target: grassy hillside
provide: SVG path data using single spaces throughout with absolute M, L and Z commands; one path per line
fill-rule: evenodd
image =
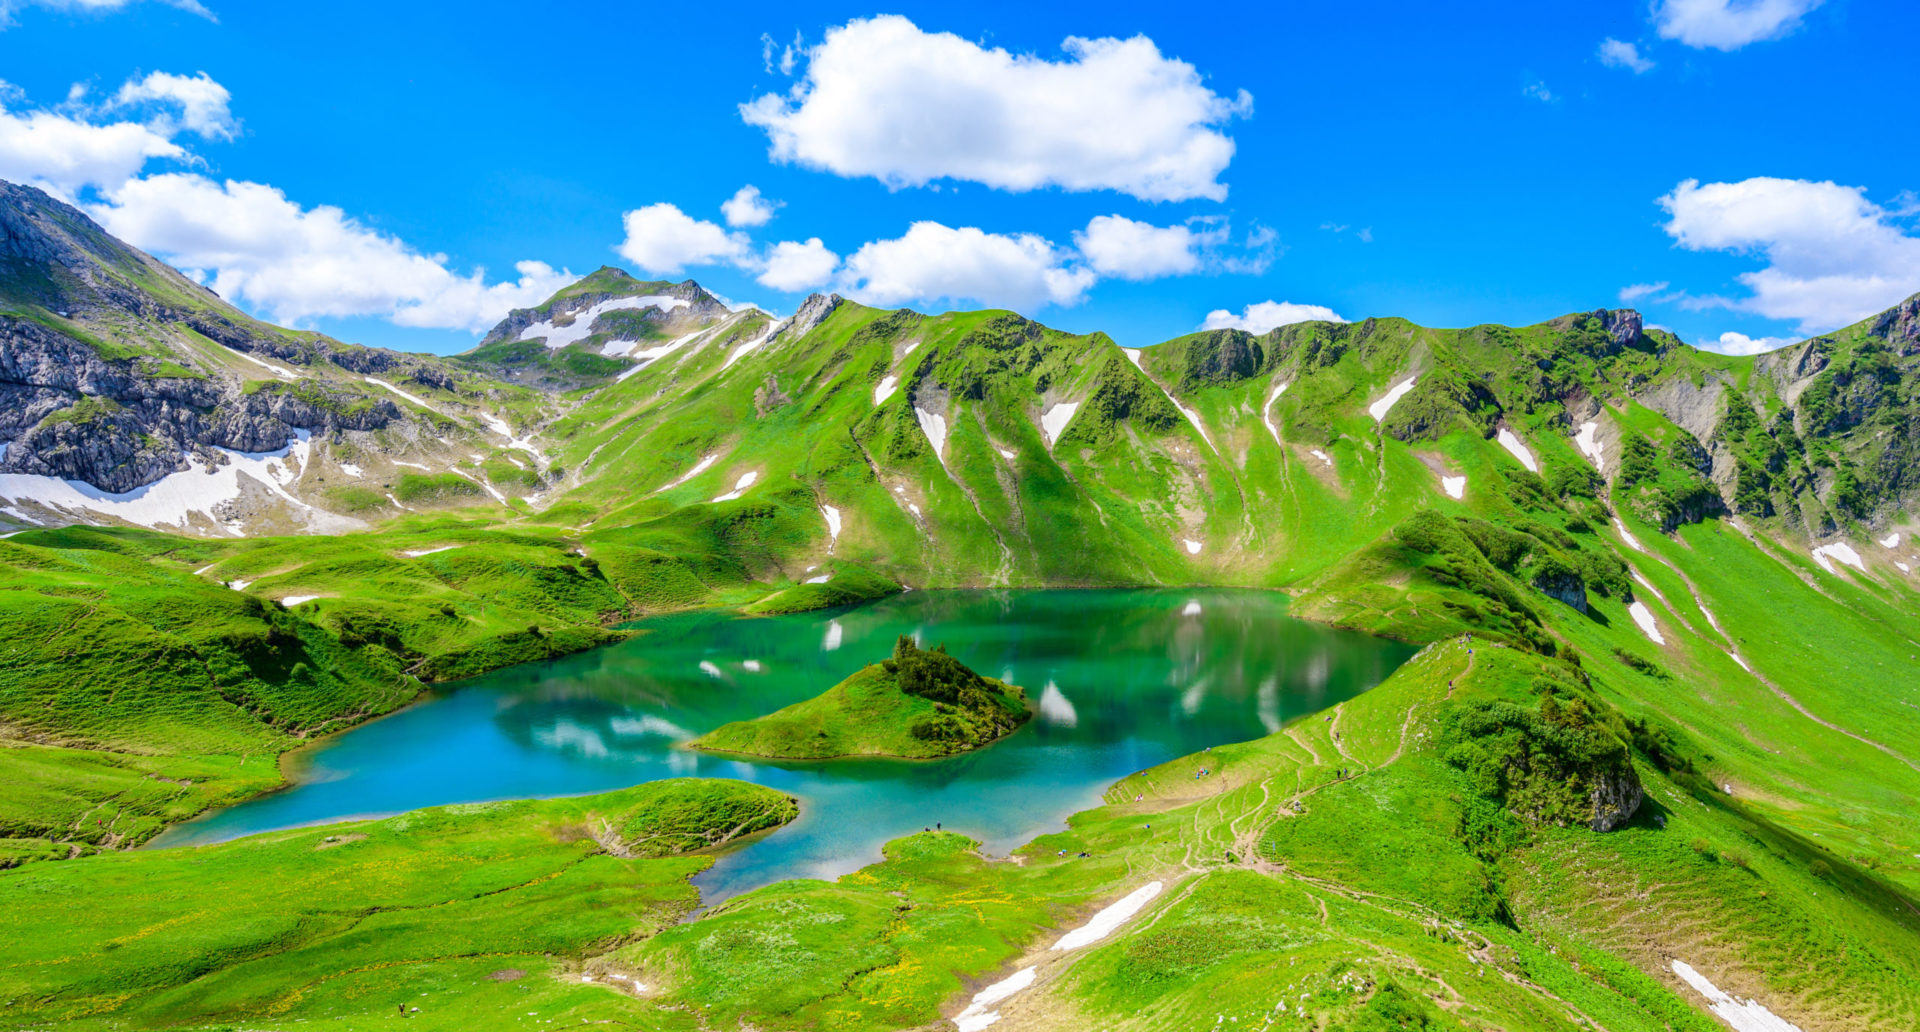
M 0 987 L 11 1021 L 77 1027 L 199 1025 L 232 1021 L 325 1022 L 349 1028 L 413 1013 L 434 1028 L 496 1022 L 507 1010 L 608 1009 L 622 984 L 582 978 L 583 964 L 595 953 L 671 926 L 697 907 L 698 895 L 686 880 L 712 863 L 710 852 L 793 820 L 796 803 L 775 791 L 738 782 L 682 779 L 574 799 L 449 806 L 386 819 L 283 832 L 214 847 L 105 855 L 59 864 L 37 864 L 0 882 Z
M 725 724 L 687 743 L 691 748 L 775 759 L 824 759 L 853 756 L 937 758 L 982 748 L 1013 732 L 1032 716 L 1025 690 L 979 675 L 945 653 L 944 648 L 921 651 L 910 637 L 901 637 L 890 660 L 864 667 L 823 694 L 757 718 Z
M 481 902 L 463 920 L 460 972 L 396 956 L 301 991 L 306 965 L 249 967 L 260 945 L 215 954 L 128 999 L 213 1000 L 193 1021 L 330 1016 L 347 1028 L 377 1022 L 407 998 L 464 988 L 475 1007 L 528 999 L 528 1020 L 615 1020 L 673 1028 L 898 1029 L 953 1018 L 984 985 L 1030 967 L 1034 981 L 996 1004 L 1013 1028 L 1715 1028 L 1675 961 L 1810 1031 L 1913 1028 L 1920 1019 L 1920 750 L 1912 464 L 1915 332 L 1907 308 L 1769 357 L 1738 359 L 1700 353 L 1624 311 L 1579 314 L 1524 328 L 1427 329 L 1394 319 L 1196 334 L 1139 352 L 995 311 L 923 316 L 816 298 L 788 321 L 742 311 L 685 334 L 674 349 L 577 392 L 525 402 L 542 451 L 527 494 L 434 514 L 373 507 L 378 534 L 219 540 L 79 529 L 23 533 L 0 546 L 0 745 L 9 858 L 34 861 L 138 842 L 165 821 L 276 783 L 273 757 L 292 744 L 405 702 L 418 678 L 448 678 L 594 644 L 630 614 L 730 603 L 772 613 L 939 586 L 1238 584 L 1289 589 L 1298 614 L 1426 646 L 1376 691 L 1271 736 L 1135 774 L 1062 832 L 993 859 L 957 835 L 912 836 L 838 882 L 783 882 L 676 925 L 608 901 L 548 936 Z M 893 752 L 934 709 L 869 671 L 819 700 L 731 730 L 730 746 L 777 756 Z M 109 855 L 0 874 L 47 899 L 92 900 L 95 874 L 163 861 Z M 1156 882 L 1161 890 L 1112 936 L 1071 950 L 1050 947 L 1094 910 Z M 50 979 L 28 995 L 54 1017 L 127 1004 Z M 499 488 L 518 479 L 504 450 L 428 476 Z M 553 952 L 534 976 L 482 983 L 497 938 L 504 953 Z M 290 915 L 322 911 L 333 889 L 294 881 L 274 905 Z M 429 887 L 442 869 L 396 865 L 389 890 Z M 313 839 L 291 832 L 221 847 L 227 857 Z M 549 856 L 547 840 L 489 826 L 480 832 Z M 572 843 L 598 868 L 626 847 Z M 235 867 L 218 882 L 246 889 L 267 870 Z M 75 944 L 91 972 L 108 947 Z M 426 1020 L 470 1022 L 465 1002 Z

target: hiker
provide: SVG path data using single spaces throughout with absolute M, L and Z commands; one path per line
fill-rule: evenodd
M 942 830 L 942 825 L 938 821 L 934 827 L 936 831 Z

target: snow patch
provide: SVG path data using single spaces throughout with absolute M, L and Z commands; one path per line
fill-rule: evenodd
M 1163 388 L 1162 392 L 1167 398 L 1197 430 L 1209 448 L 1218 454 L 1218 450 L 1212 441 L 1210 435 L 1200 420 L 1196 412 L 1188 408 Z
M 947 433 L 947 427 L 945 418 L 915 405 L 914 410 L 917 421 L 932 445 L 938 460 L 945 466 L 944 449 Z
M 483 480 L 456 468 L 450 468 L 449 472 L 462 477 L 476 484 L 497 501 L 504 504 L 507 500 L 502 494 L 489 483 Z
M 1329 467 L 1333 466 L 1334 462 L 1328 454 L 1320 449 L 1312 449 L 1310 453 L 1321 460 Z
M 1911 567 L 1906 563 L 1895 560 L 1894 565 L 1904 573 L 1911 573 Z
M 1182 543 L 1189 555 L 1197 555 L 1201 550 L 1203 546 L 1201 542 L 1190 539 L 1182 539 Z
M 253 582 L 248 580 L 237 579 L 229 582 L 225 582 L 224 586 L 235 591 L 243 591 Z
M 1052 951 L 1074 950 L 1098 942 L 1114 932 L 1162 891 L 1163 884 L 1156 880 L 1145 885 L 1101 911 L 1085 924 L 1069 932 L 1053 945 Z
M 657 490 L 669 490 L 677 487 L 703 472 L 713 464 L 718 457 L 717 453 L 704 456 L 690 469 L 680 477 L 670 482 Z
M 1050 449 L 1054 445 L 1077 411 L 1080 402 L 1061 402 L 1051 407 L 1043 414 L 1041 422 L 1043 433 Z
M 1837 560 L 1865 572 L 1864 563 L 1858 552 L 1845 542 L 1836 542 L 1812 549 L 1812 555 L 1819 564 L 1830 573 L 1838 573 L 1832 561 Z
M 1729 651 L 1728 654 L 1736 663 L 1749 673 L 1754 672 L 1746 660 L 1737 653 Z
M 1017 457 L 1015 452 L 1005 449 L 996 449 L 1003 458 L 1011 460 Z
M 1027 967 L 1006 978 L 987 987 L 974 995 L 968 1007 L 952 1019 L 958 1032 L 979 1032 L 998 1022 L 1002 1015 L 991 1009 L 996 1004 L 1031 986 L 1036 976 L 1036 967 Z
M 759 337 L 738 345 L 728 356 L 722 367 L 723 372 L 748 354 L 762 346 L 784 327 L 789 320 L 781 320 L 770 324 L 765 332 Z
M 519 339 L 528 340 L 543 338 L 545 346 L 550 350 L 557 350 L 584 339 L 590 335 L 592 323 L 602 314 L 611 311 L 656 308 L 664 314 L 691 304 L 688 300 L 658 295 L 648 295 L 636 297 L 618 298 L 600 302 L 576 314 L 566 327 L 556 327 L 551 318 L 532 325 L 522 332 Z
M 354 464 L 344 463 L 339 463 L 339 467 L 343 473 L 356 478 L 365 476 L 362 468 Z
M 873 404 L 877 407 L 882 404 L 896 392 L 898 381 L 896 376 L 888 375 L 875 387 Z
M 830 533 L 830 543 L 829 552 L 837 543 L 837 539 L 841 531 L 842 524 L 840 511 L 835 507 L 823 504 L 820 509 Z
M 1497 434 L 1497 442 L 1519 460 L 1529 471 L 1539 473 L 1539 468 L 1537 462 L 1529 449 L 1510 429 L 1502 427 Z
M 1463 499 L 1467 480 L 1466 476 L 1450 477 L 1443 476 L 1441 479 L 1443 488 L 1448 495 L 1456 500 Z
M 248 353 L 221 345 L 224 349 L 251 363 L 269 370 L 277 376 L 286 379 L 297 379 L 299 374 L 288 368 L 270 363 Z
M 1290 382 L 1281 382 L 1274 387 L 1267 398 L 1262 410 L 1262 421 L 1277 444 L 1280 443 L 1280 436 L 1271 416 L 1271 410 L 1273 405 L 1289 386 Z
M 1209 448 L 1218 454 L 1218 450 L 1212 441 L 1210 435 L 1200 421 L 1196 413 L 1186 407 L 1168 391 L 1148 374 L 1147 378 L 1160 390 L 1167 399 L 1194 427 L 1198 431 Z M 1135 367 L 1144 373 L 1140 350 L 1121 348 Z
M 1799 1027 L 1774 1014 L 1755 1000 L 1749 999 L 1743 1002 L 1723 991 L 1685 962 L 1676 959 L 1671 962 L 1672 971 L 1707 1001 L 1709 1011 L 1737 1032 L 1803 1032 Z
M 1604 471 L 1603 446 L 1597 437 L 1599 425 L 1595 420 L 1581 423 L 1575 436 L 1575 442 L 1580 451 L 1589 457 L 1598 471 Z
M 279 600 L 282 606 L 291 607 L 326 596 L 318 595 L 297 595 L 284 597 Z
M 1369 406 L 1368 412 L 1377 422 L 1381 422 L 1397 402 L 1413 388 L 1417 380 L 1417 375 L 1409 377 L 1395 386 L 1383 397 Z
M 1896 531 L 1887 537 L 1879 540 L 1879 544 L 1883 547 L 1891 549 L 1897 547 L 1901 539 L 1901 534 Z
M 643 364 L 648 363 L 671 354 L 708 331 L 703 329 L 694 331 L 650 348 L 637 348 L 637 342 L 628 344 L 625 351 L 626 356 Z M 623 378 L 635 370 L 630 370 L 622 374 Z M 608 350 L 615 346 L 609 343 Z
M 413 404 L 431 411 L 437 411 L 424 400 L 402 389 L 387 381 L 370 376 L 363 378 L 365 382 L 381 387 Z
M 1042 693 L 1039 703 L 1040 714 L 1048 723 L 1066 727 L 1077 727 L 1077 710 L 1062 692 L 1054 681 L 1049 680 Z
M 224 522 L 212 512 L 219 504 L 239 499 L 242 492 L 242 473 L 297 509 L 311 514 L 316 511 L 287 492 L 284 487 L 297 479 L 296 469 L 305 469 L 311 448 L 310 431 L 295 430 L 295 438 L 278 451 L 253 453 L 219 449 L 229 461 L 211 469 L 196 455 L 188 456 L 189 470 L 172 473 L 156 482 L 125 492 L 108 492 L 81 481 L 28 474 L 0 474 L 0 495 L 16 505 L 28 501 L 73 516 L 88 513 L 117 518 L 140 526 L 190 528 L 189 517 L 199 514 L 218 526 Z M 239 536 L 239 528 L 228 526 L 230 532 Z
M 716 503 L 738 499 L 743 493 L 755 483 L 758 477 L 758 471 L 748 471 L 739 478 L 731 491 L 715 497 L 711 501 Z
M 1643 602 L 1637 600 L 1629 606 L 1629 613 L 1634 621 L 1654 644 L 1664 645 L 1665 641 L 1658 628 L 1654 616 Z
M 461 547 L 457 545 L 446 545 L 427 549 L 409 550 L 401 552 L 402 556 L 410 558 L 417 558 Z
M 823 574 L 806 579 L 803 583 L 810 584 L 820 584 L 827 583 L 831 578 L 829 574 Z
M 1625 542 L 1635 551 L 1645 552 L 1646 550 L 1632 533 L 1625 527 L 1623 521 L 1616 515 L 1612 520 L 1613 525 Z
M 515 436 L 510 425 L 496 415 L 490 413 L 482 412 L 477 415 L 493 433 L 507 439 L 507 448 L 520 450 L 533 454 L 538 453 L 528 439 Z

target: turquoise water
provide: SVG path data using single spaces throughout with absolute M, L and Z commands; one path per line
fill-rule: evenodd
M 878 859 L 883 842 L 934 823 L 970 834 L 997 855 L 1063 825 L 1067 815 L 1097 804 L 1104 789 L 1120 776 L 1211 746 L 1260 736 L 1374 686 L 1413 653 L 1405 645 L 1292 619 L 1278 593 L 1227 590 L 914 592 L 854 609 L 771 618 L 702 611 L 635 623 L 645 633 L 623 644 L 544 663 L 523 665 L 443 688 L 420 704 L 338 736 L 301 756 L 294 786 L 173 828 L 154 843 L 160 847 L 221 841 L 257 832 L 458 802 L 589 793 L 674 776 L 734 777 L 778 788 L 802 799 L 802 816 L 790 826 L 721 859 L 697 881 L 710 902 L 786 877 L 835 877 Z M 676 744 L 728 721 L 757 716 L 818 694 L 856 670 L 889 654 L 896 636 L 910 633 L 947 649 L 977 670 L 1025 687 L 1039 708 L 1029 725 L 985 750 L 939 761 L 846 760 L 804 763 L 747 762 L 691 752 Z

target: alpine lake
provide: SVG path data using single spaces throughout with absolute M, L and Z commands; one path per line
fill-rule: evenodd
M 626 625 L 642 633 L 618 645 L 438 686 L 412 707 L 329 738 L 289 758 L 290 787 L 168 829 L 149 849 L 204 844 L 271 830 L 453 803 L 594 793 L 658 779 L 689 776 L 737 778 L 782 790 L 801 800 L 801 817 L 782 829 L 726 854 L 695 880 L 708 904 L 787 878 L 833 878 L 879 860 L 883 842 L 936 824 L 968 834 L 997 856 L 1064 824 L 1068 815 L 1099 804 L 1105 788 L 1126 774 L 1213 746 L 1272 734 L 1290 721 L 1333 706 L 1378 684 L 1416 651 L 1403 644 L 1295 619 L 1278 592 L 1216 589 L 914 591 L 855 608 L 764 618 L 719 609 L 651 618 Z M 936 761 L 861 759 L 802 762 L 751 761 L 687 750 L 681 743 L 724 723 L 756 717 L 817 695 L 862 667 L 887 657 L 901 634 L 914 634 L 925 648 L 941 644 L 973 669 L 1025 688 L 1037 711 L 1026 725 L 988 748 Z

